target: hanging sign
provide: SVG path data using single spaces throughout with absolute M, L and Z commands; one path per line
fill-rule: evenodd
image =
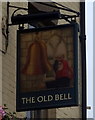
M 40 28 L 27 29 L 23 30 L 18 30 L 17 33 L 17 94 L 16 99 L 17 97 L 16 103 L 17 111 L 35 110 L 38 109 L 54 108 L 79 105 L 78 104 L 78 44 L 78 25 L 76 24 L 70 24 L 66 25 L 60 25 L 52 27 Z

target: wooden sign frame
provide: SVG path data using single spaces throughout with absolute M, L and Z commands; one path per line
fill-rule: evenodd
M 16 110 L 19 111 L 26 111 L 42 109 L 53 108 L 72 106 L 77 106 L 78 104 L 78 25 L 79 24 L 75 23 L 73 24 L 59 25 L 51 27 L 38 28 L 19 30 L 17 32 L 17 84 L 16 93 L 17 91 L 16 98 Z

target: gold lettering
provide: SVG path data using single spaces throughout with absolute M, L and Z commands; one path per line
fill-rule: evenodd
M 55 101 L 58 101 L 59 99 L 59 95 L 57 93 L 55 96 Z
M 52 95 L 48 95 L 48 101 L 52 101 L 53 100 L 53 96 Z
M 68 94 L 68 99 L 72 99 L 71 95 L 70 94 L 69 92 Z
M 25 104 L 26 98 L 21 98 L 23 103 L 24 104 Z
M 60 94 L 60 100 L 64 100 L 63 95 L 64 94 Z
M 36 98 L 32 97 L 32 103 L 35 103 L 35 99 Z
M 68 99 L 65 93 L 64 95 L 64 100 L 67 100 Z
M 37 99 L 38 102 L 42 102 L 43 100 L 43 96 L 39 96 Z
M 27 102 L 31 103 L 31 96 L 30 98 L 26 98 L 26 103 L 29 103 Z
M 44 98 L 44 102 L 47 102 L 46 97 L 45 95 Z

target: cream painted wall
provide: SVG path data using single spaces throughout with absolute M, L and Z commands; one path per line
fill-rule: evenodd
M 16 71 L 16 33 L 17 27 L 13 26 L 12 25 L 9 29 L 9 41 L 8 50 L 6 54 L 5 55 L 1 53 L 0 54 L 0 67 L 2 71 L 0 75 L 0 96 L 3 96 L 1 97 L 0 98 L 0 102 L 3 106 L 3 104 L 7 104 L 7 106 L 11 112 L 15 111 L 16 105 L 16 74 L 15 75 Z M 79 101 L 80 106 L 76 107 L 61 108 L 55 109 L 49 109 L 48 112 L 48 117 L 51 118 L 80 118 L 81 116 L 81 101 Z M 69 2 L 69 3 L 64 2 L 63 4 L 77 11 L 79 11 L 79 3 L 74 2 L 74 3 Z M 78 70 L 79 74 L 79 99 L 81 99 L 81 70 L 80 66 Z M 5 17 L 6 19 L 7 14 L 6 7 L 6 3 L 3 2 L 2 7 L 2 13 L 3 13 L 2 17 Z M 10 4 L 20 6 L 27 7 L 27 3 L 20 3 L 15 2 Z M 79 62 L 79 67 L 81 63 L 80 52 L 78 53 L 80 59 Z M 10 16 L 14 9 L 12 7 L 10 10 Z M 23 117 L 24 113 L 20 113 L 22 114 L 17 114 L 21 117 Z M 63 21 L 59 21 L 59 24 L 66 23 Z M 4 35 L 3 37 L 3 41 L 5 41 Z M 79 51 L 80 51 L 80 42 L 79 44 Z M 1 22 L 1 17 L 0 18 L 0 24 Z M 76 20 L 79 22 L 79 19 Z M 1 5 L 0 3 L 0 7 L 1 9 Z M 0 12 L 1 14 L 1 10 Z M 2 101 L 3 99 L 3 103 Z M 1 39 L 2 41 L 2 38 Z
M 17 26 L 12 26 L 10 27 L 9 28 L 9 39 L 7 52 L 6 54 L 2 54 L 2 93 L 3 93 L 0 98 L 2 98 L 2 105 L 5 104 L 7 105 L 9 113 L 10 112 L 15 112 L 16 110 L 16 34 Z M 6 19 L 5 20 L 6 22 L 7 12 L 7 3 L 3 2 L 2 5 L 2 18 Z M 27 7 L 27 3 L 22 3 L 18 2 L 17 4 L 17 2 L 13 3 L 13 2 L 9 4 L 22 7 Z M 11 18 L 11 15 L 14 10 L 15 10 L 14 8 L 10 8 L 9 14 L 9 18 Z M 21 117 L 25 116 L 25 113 L 17 113 L 17 115 Z M 5 41 L 6 41 L 6 40 L 2 34 L 2 40 Z M 27 12 L 23 11 L 19 11 L 22 13 L 24 12 L 25 13 Z M 3 47 L 4 49 L 4 45 L 3 43 Z
M 0 51 L 0 107 L 2 104 L 2 96 L 1 98 L 2 94 L 2 52 Z M 3 50 L 2 49 L 2 43 L 1 45 L 2 41 L 2 26 L 1 28 L 2 24 L 1 26 L 2 16 L 2 3 L 0 1 L 0 12 L 1 10 L 0 15 L 0 50 Z
M 81 82 L 81 54 L 80 50 L 81 52 L 80 46 L 80 42 L 78 38 L 78 91 L 79 97 L 78 95 L 79 99 L 79 106 L 77 107 L 72 107 L 58 108 L 56 110 L 56 118 L 81 118 L 82 113 L 81 108 L 81 94 L 82 96 L 81 91 L 81 85 L 82 87 Z M 80 6 L 79 2 L 61 2 L 61 4 L 74 10 L 79 12 L 80 10 Z M 59 21 L 59 24 L 63 24 L 67 22 L 64 21 L 63 20 Z M 77 20 L 78 24 L 80 20 L 78 17 Z M 66 12 L 64 12 L 68 14 L 70 13 Z

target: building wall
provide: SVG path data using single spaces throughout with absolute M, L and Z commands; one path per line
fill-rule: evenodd
M 9 39 L 7 52 L 6 54 L 2 54 L 0 51 L 0 68 L 2 68 L 2 71 L 0 75 L 0 86 L 1 84 L 0 91 L 0 96 L 3 96 L 1 97 L 0 98 L 0 105 L 6 104 L 9 109 L 10 112 L 16 111 L 16 79 L 16 34 L 17 26 L 10 26 L 9 29 Z M 81 116 L 81 101 L 79 101 L 80 106 L 76 107 L 61 108 L 53 109 L 49 109 L 47 113 L 49 118 L 80 118 Z M 68 7 L 77 11 L 79 11 L 79 3 L 67 3 L 65 2 L 61 4 L 68 6 L 66 7 Z M 2 3 L 2 5 L 0 3 L 0 6 L 2 6 L 2 16 L 4 18 L 4 22 L 6 21 L 7 13 L 7 5 L 6 3 Z M 81 99 L 81 90 L 80 85 L 81 87 L 81 69 L 80 66 L 78 70 L 79 72 L 79 99 Z M 14 4 L 12 1 L 11 5 L 13 5 L 27 7 L 27 3 L 20 3 L 15 2 Z M 3 34 L 1 40 L 3 40 L 2 45 L 3 45 L 3 49 L 5 49 L 5 45 L 6 41 L 5 36 L 4 38 Z M 15 10 L 14 8 L 10 8 L 10 14 L 9 18 L 10 18 L 13 11 L 14 10 Z M 17 114 L 21 117 L 22 117 L 26 114 L 22 113 L 21 114 Z M 65 23 L 67 23 L 62 20 L 63 21 L 59 21 L 59 24 Z M 79 67 L 81 63 L 79 59 Z M 20 11 L 21 13 L 26 12 L 24 11 Z M 0 18 L 0 24 L 1 22 L 1 16 Z M 79 46 L 79 52 L 80 50 L 80 44 Z M 79 18 L 77 20 L 79 23 Z M 79 53 L 79 57 L 80 59 L 80 55 Z
M 78 94 L 79 100 L 78 98 L 79 102 L 79 106 L 75 107 L 71 107 L 59 108 L 56 109 L 56 118 L 81 118 L 81 113 L 82 115 L 81 111 L 82 113 L 81 108 L 81 95 L 82 97 L 81 90 L 81 85 L 82 87 L 81 82 L 81 77 L 82 79 L 81 74 L 81 54 L 80 41 L 78 37 Z M 80 3 L 78 2 L 62 2 L 61 4 L 74 10 L 79 12 L 80 10 Z M 63 20 L 59 20 L 59 22 L 57 23 L 62 24 L 69 24 L 67 22 Z M 79 16 L 76 20 L 78 24 L 80 20 L 79 18 Z M 64 13 L 71 14 L 67 12 L 66 12 Z M 63 12 L 62 9 L 61 12 Z
M 94 11 L 95 11 L 95 1 L 93 2 L 93 22 L 92 25 L 93 25 L 93 33 L 91 35 L 93 34 L 93 42 L 92 42 L 93 48 L 92 48 L 93 52 L 91 51 L 94 54 L 92 56 L 93 56 L 93 62 L 92 65 L 93 65 L 93 70 L 92 71 L 93 71 L 93 80 L 92 81 L 94 82 L 92 84 L 93 84 L 93 88 L 92 89 L 93 89 L 93 92 L 92 92 L 93 93 L 93 100 L 91 101 L 91 99 L 89 98 L 88 105 L 90 101 L 90 105 L 92 101 L 94 102 L 92 104 L 93 104 L 93 107 L 91 106 L 92 107 L 92 110 L 91 111 L 88 111 L 88 116 L 90 116 L 91 117 L 91 114 L 90 113 L 92 112 L 93 109 L 93 117 L 95 119 L 95 93 L 94 90 L 95 90 L 94 85 L 95 85 L 95 80 L 94 79 L 95 79 L 95 74 L 94 74 L 94 71 L 95 71 L 95 62 L 94 61 L 95 60 L 95 52 L 94 52 L 95 51 L 95 48 L 94 45 L 95 45 L 95 35 L 94 32 L 95 32 L 95 23 L 94 22 L 95 21 L 95 14 Z M 92 87 L 90 82 L 90 85 L 88 85 L 89 86 L 89 88 Z M 91 94 L 90 93 L 88 93 L 88 96 L 91 96 Z M 91 47 L 91 42 L 89 47 Z M 91 38 L 89 39 L 89 42 Z M 90 6 L 92 6 L 90 5 Z M 90 37 L 90 35 L 89 36 Z M 90 62 L 90 60 L 89 61 Z M 91 4 L 91 3 L 90 3 Z M 90 20 L 90 19 L 89 19 Z M 90 23 L 90 22 L 89 22 Z M 90 55 L 90 54 L 89 55 Z M 91 66 L 90 66 L 91 67 Z M 91 69 L 91 68 L 90 68 Z M 90 73 L 89 74 L 90 74 Z M 90 81 L 90 80 L 89 80 Z M 91 91 L 91 90 L 90 90 Z
M 3 91 L 2 98 L 2 105 L 6 104 L 8 108 L 9 111 L 11 112 L 15 112 L 16 110 L 16 34 L 17 26 L 9 26 L 9 31 L 8 46 L 6 54 L 2 54 L 2 62 L 3 60 L 2 65 L 2 93 Z M 7 13 L 7 3 L 4 3 L 3 1 L 2 6 L 2 18 L 4 18 L 4 22 L 6 21 Z M 9 4 L 22 7 L 27 7 L 27 3 L 22 3 L 18 2 L 20 3 L 15 2 L 14 4 L 13 2 Z M 9 11 L 9 18 L 11 18 L 11 16 L 14 10 L 15 10 L 14 8 L 10 8 Z M 5 47 L 6 40 L 4 36 L 4 35 L 2 35 L 4 43 L 3 41 L 3 50 Z M 23 11 L 19 11 L 22 13 L 24 12 L 25 13 L 27 12 Z M 24 116 L 22 115 L 24 114 L 20 114 L 20 117 Z
M 2 51 L 1 53 L 2 47 L 2 43 L 1 45 L 2 41 L 2 34 L 1 29 L 2 31 L 1 27 L 2 29 L 1 25 L 2 26 L 1 22 L 2 20 L 2 3 L 0 1 L 0 12 L 1 10 L 0 15 L 0 105 L 2 105 L 2 96 L 1 98 L 2 94 Z

